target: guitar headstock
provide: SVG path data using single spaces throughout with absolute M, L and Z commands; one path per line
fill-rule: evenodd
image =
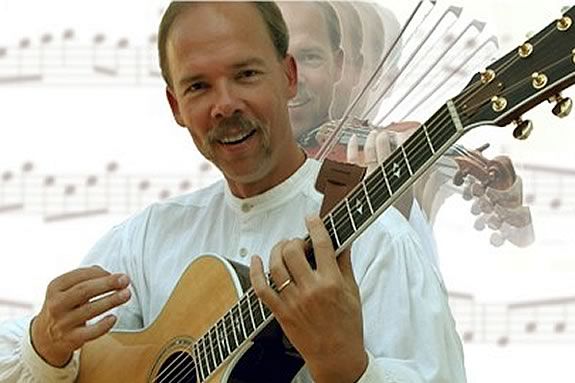
M 514 121 L 518 124 L 513 136 L 522 139 L 530 134 L 531 124 L 527 121 L 522 121 L 521 117 L 524 113 L 545 100 L 556 102 L 553 113 L 562 118 L 570 113 L 571 100 L 560 95 L 561 91 L 575 83 L 575 7 L 571 7 L 560 19 L 555 21 L 514 50 L 488 67 L 484 72 L 477 74 L 463 91 L 453 100 L 464 126 L 469 129 L 479 125 L 492 125 L 505 126 Z

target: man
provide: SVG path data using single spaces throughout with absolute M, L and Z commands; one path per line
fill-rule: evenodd
M 279 289 L 272 289 L 265 280 L 262 258 L 252 257 L 250 276 L 257 294 L 273 312 L 289 340 L 307 362 L 296 382 L 460 382 L 465 380 L 461 348 L 447 304 L 445 292 L 424 256 L 410 228 L 393 208 L 360 237 L 349 250 L 343 252 L 336 261 L 329 237 L 319 218 L 303 218 L 318 210 L 322 198 L 313 187 L 319 164 L 306 158 L 292 136 L 287 104 L 297 93 L 297 71 L 293 57 L 287 54 L 287 32 L 278 9 L 271 3 L 183 3 L 172 4 L 165 13 L 159 32 L 160 61 L 167 84 L 167 97 L 177 123 L 188 130 L 199 150 L 222 171 L 225 179 L 204 190 L 157 204 L 111 230 L 92 250 L 83 264 L 102 266 L 78 269 L 55 279 L 49 286 L 43 308 L 30 325 L 28 321 L 12 322 L 0 330 L 0 381 L 73 382 L 78 368 L 77 351 L 88 341 L 107 333 L 112 327 L 136 329 L 149 326 L 158 315 L 180 275 L 190 262 L 203 253 L 216 252 L 246 264 L 245 254 L 260 254 L 269 264 L 272 280 Z M 284 240 L 302 236 L 307 226 L 314 248 L 318 269 L 312 270 L 305 258 L 302 240 Z M 104 314 L 115 307 L 114 314 Z
M 329 112 L 333 97 L 334 85 L 341 77 L 343 61 L 343 52 L 341 48 L 341 32 L 340 25 L 336 12 L 328 2 L 280 2 L 279 5 L 287 25 L 290 37 L 289 51 L 295 58 L 298 70 L 298 92 L 296 97 L 289 102 L 289 109 L 291 122 L 297 139 L 304 147 L 316 145 L 314 134 L 308 135 L 324 123 L 330 120 Z
M 348 107 L 360 90 L 360 78 L 363 65 L 363 56 L 362 52 L 363 36 L 363 32 L 361 20 L 357 11 L 351 2 L 334 1 L 332 3 L 337 12 L 341 24 L 342 36 L 342 43 L 344 54 L 343 66 L 341 79 L 336 85 L 331 110 L 331 115 L 332 119 L 341 119 Z

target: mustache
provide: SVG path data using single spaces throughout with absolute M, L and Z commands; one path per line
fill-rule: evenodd
M 213 144 L 227 136 L 231 131 L 235 134 L 241 134 L 250 132 L 254 130 L 259 131 L 263 130 L 262 124 L 258 120 L 239 114 L 237 114 L 230 117 L 225 118 L 219 121 L 215 127 L 209 131 L 207 139 L 209 144 Z

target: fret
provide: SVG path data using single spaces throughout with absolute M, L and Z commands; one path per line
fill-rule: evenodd
M 211 371 L 210 369 L 209 362 L 210 359 L 208 355 L 205 343 L 205 341 L 204 337 L 201 337 L 199 341 L 199 345 L 200 363 L 203 373 L 203 374 L 206 378 L 210 375 Z M 203 348 L 203 353 L 202 351 Z
M 197 375 L 198 380 L 204 381 L 207 376 L 207 375 L 204 374 L 202 363 L 202 359 L 200 356 L 199 350 L 197 345 L 199 344 L 197 343 L 196 343 L 192 346 L 192 350 L 195 356 L 196 375 Z
M 331 225 L 332 231 L 327 231 L 331 233 L 333 232 L 334 236 L 332 239 L 332 243 L 334 239 L 335 241 L 335 243 L 334 248 L 336 249 L 341 247 L 341 243 L 339 239 L 338 234 L 336 231 L 336 228 L 334 222 L 333 215 L 330 213 L 328 216 L 329 220 Z
M 234 332 L 237 337 L 238 343 L 238 347 L 242 344 L 247 337 L 246 337 L 245 333 L 245 329 L 243 329 L 243 322 L 241 319 L 241 315 L 237 304 L 232 309 L 231 311 L 232 315 Z
M 228 312 L 224 317 L 224 327 L 228 341 L 228 343 L 230 346 L 230 353 L 239 347 L 239 343 L 237 339 L 237 337 L 235 333 L 235 329 L 233 324 L 233 320 L 230 313 Z M 226 322 L 230 325 L 226 327 Z M 229 323 L 228 321 L 229 318 Z
M 405 149 L 403 145 L 400 145 L 401 150 L 404 158 L 405 163 L 407 167 L 409 174 L 412 176 L 414 173 L 411 168 L 409 161 L 409 160 L 405 151 Z
M 344 205 L 338 205 L 333 213 L 332 211 L 332 216 L 335 223 L 334 228 L 340 243 L 338 248 L 350 238 L 351 238 L 355 231 L 352 225 L 351 217 Z
M 232 318 L 232 329 L 234 333 L 234 337 L 236 340 L 236 348 L 239 348 L 242 343 L 246 338 L 242 338 L 242 329 L 238 319 L 236 319 L 237 313 L 237 305 L 235 305 L 232 309 L 230 313 L 230 314 Z
M 370 198 L 366 187 L 365 180 L 362 180 L 361 182 L 363 193 L 364 191 L 365 197 L 365 201 L 367 201 L 367 204 L 369 208 L 371 214 L 372 216 L 375 212 L 371 204 Z
M 217 364 L 213 347 L 213 344 L 210 339 L 209 335 L 210 333 L 209 332 L 205 334 L 204 339 L 204 345 L 207 341 L 207 347 L 205 347 L 206 353 L 206 358 L 208 362 L 209 371 L 210 375 L 216 369 L 218 364 Z
M 262 307 L 261 308 L 260 302 L 256 294 L 254 294 L 252 289 L 249 294 L 250 302 L 251 305 L 257 307 L 253 311 L 253 317 L 255 322 L 255 326 L 256 328 L 260 326 L 265 320 L 265 314 Z
M 251 329 L 246 326 L 248 330 L 248 334 L 253 334 L 255 331 L 257 327 L 254 321 L 252 310 L 251 308 L 249 296 L 248 295 L 246 299 L 244 299 L 247 306 L 248 315 L 247 315 L 246 319 L 247 325 L 251 325 Z
M 348 206 L 352 217 L 352 222 L 355 223 L 354 229 L 357 233 L 357 229 L 362 227 L 373 214 L 373 210 L 370 203 L 365 186 L 362 181 L 363 188 L 359 189 L 356 189 L 349 198 Z
M 255 299 L 256 297 L 257 302 L 262 314 L 263 320 L 264 321 L 269 318 L 272 314 L 268 307 L 258 298 L 257 298 L 254 293 Z
M 350 208 L 348 199 L 346 198 L 344 198 L 345 204 L 349 215 L 351 219 L 350 220 L 354 232 L 358 231 L 357 230 L 357 228 L 353 218 L 354 218 L 352 212 Z
M 385 168 L 384 169 L 384 164 L 381 164 L 380 167 L 382 176 L 390 196 L 393 195 L 393 191 L 390 185 L 389 179 L 388 179 Z
M 405 158 L 401 154 L 396 151 L 390 158 L 385 161 L 383 165 L 385 173 L 389 177 L 385 179 L 387 179 L 389 183 L 392 193 L 396 193 L 410 178 L 410 173 Z
M 217 335 L 217 322 L 215 327 L 214 325 L 209 331 L 210 335 L 210 344 L 213 345 L 214 360 L 216 367 L 218 366 L 222 363 L 224 359 L 221 348 L 219 338 Z M 214 341 L 214 337 L 215 339 L 215 344 Z
M 222 355 L 223 359 L 225 360 L 231 353 L 230 347 L 228 343 L 228 340 L 226 334 L 224 325 L 224 321 L 221 319 L 217 322 L 216 327 L 216 334 L 218 338 L 221 350 L 223 350 Z
M 425 132 L 423 130 L 415 132 L 410 138 L 404 145 L 404 147 L 413 171 L 416 172 L 424 166 L 426 162 L 427 162 L 434 157 L 434 153 L 429 146 L 426 139 Z
M 378 167 L 364 182 L 365 188 L 367 192 L 367 199 L 369 200 L 373 210 L 376 211 L 384 205 L 386 201 L 388 201 L 391 196 L 391 189 L 390 189 L 382 167 Z
M 423 130 L 425 134 L 426 139 L 430 149 L 431 149 L 432 154 L 435 154 L 435 150 L 432 143 L 430 138 L 429 135 L 426 124 L 422 124 L 421 129 L 423 129 Z

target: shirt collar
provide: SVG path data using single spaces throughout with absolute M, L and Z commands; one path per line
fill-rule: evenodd
M 228 205 L 236 212 L 240 214 L 253 214 L 271 209 L 285 202 L 302 190 L 302 184 L 309 184 L 311 179 L 314 185 L 320 167 L 320 163 L 312 159 L 307 159 L 291 176 L 281 183 L 269 190 L 253 197 L 245 198 L 239 198 L 233 195 L 227 183 L 224 182 L 225 200 Z

